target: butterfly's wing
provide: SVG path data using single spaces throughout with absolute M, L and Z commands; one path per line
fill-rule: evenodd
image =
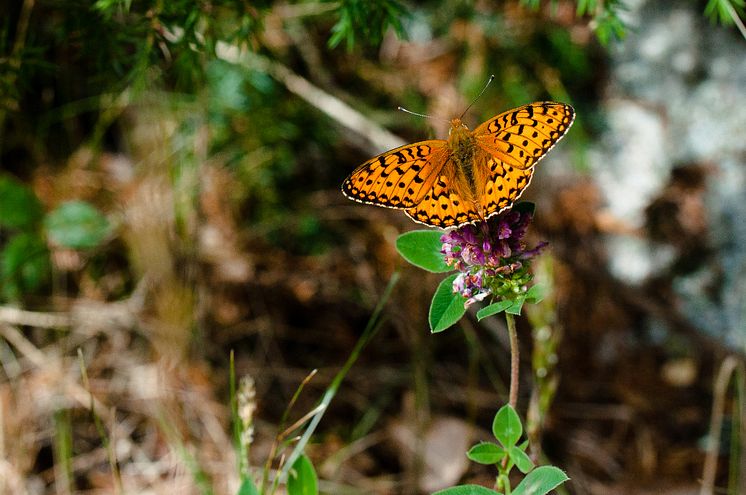
M 534 171 L 534 167 L 565 134 L 574 121 L 574 109 L 567 104 L 551 102 L 536 102 L 503 113 L 481 124 L 474 132 L 478 148 L 476 163 L 485 163 L 485 166 L 476 168 L 484 185 L 483 193 L 479 200 L 482 213 L 485 219 L 512 206 L 529 184 Z
M 406 214 L 415 221 L 427 225 L 443 228 L 459 226 L 482 219 L 476 204 L 471 201 L 465 199 L 458 194 L 453 171 L 449 168 L 454 166 L 452 162 L 448 161 L 443 168 L 443 172 L 438 177 L 431 188 L 416 207 L 406 210 Z
M 448 158 L 449 154 L 446 141 L 440 140 L 429 140 L 403 146 L 386 152 L 371 159 L 359 166 L 342 184 L 342 192 L 349 198 L 360 202 L 398 209 L 409 209 L 419 204 L 431 189 L 439 176 Z
M 478 147 L 507 166 L 524 170 L 531 168 L 562 138 L 574 121 L 575 112 L 570 105 L 553 102 L 535 102 L 502 113 L 485 122 L 473 131 Z
M 487 164 L 486 168 L 487 176 L 483 179 L 485 184 L 482 195 L 479 201 L 484 219 L 510 208 L 528 186 L 534 173 L 534 167 L 523 169 L 517 168 L 507 164 L 495 156 L 484 156 L 483 158 Z

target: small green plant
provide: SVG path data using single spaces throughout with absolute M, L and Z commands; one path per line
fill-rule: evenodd
M 492 432 L 497 442 L 482 442 L 473 446 L 467 453 L 469 459 L 480 464 L 496 466 L 498 473 L 495 486 L 498 491 L 476 485 L 463 485 L 452 487 L 440 491 L 433 495 L 482 495 L 502 493 L 516 495 L 544 495 L 569 479 L 563 471 L 553 466 L 546 466 L 536 467 L 527 454 L 528 440 L 518 443 L 523 434 L 523 428 L 519 417 L 515 410 L 509 405 L 505 405 L 496 414 L 493 421 Z M 509 475 L 514 466 L 526 476 L 518 485 L 511 489 Z
M 4 242 L 0 243 L 0 300 L 17 300 L 24 294 L 36 292 L 49 280 L 51 272 L 50 255 L 48 245 L 69 249 L 89 249 L 97 247 L 108 237 L 111 229 L 110 223 L 101 213 L 88 203 L 77 201 L 63 203 L 53 211 L 45 213 L 42 204 L 30 188 L 9 175 L 0 174 L 0 231 Z
M 511 352 L 511 374 L 509 403 L 499 409 L 493 420 L 492 431 L 498 443 L 485 442 L 476 445 L 466 454 L 472 461 L 482 464 L 494 464 L 498 471 L 494 489 L 473 485 L 460 485 L 440 491 L 436 495 L 545 494 L 569 479 L 563 471 L 553 466 L 536 467 L 526 452 L 530 441 L 519 442 L 523 434 L 523 426 L 515 409 L 518 393 L 519 355 L 515 316 L 520 314 L 524 303 L 536 303 L 542 299 L 542 286 L 532 285 L 531 260 L 542 251 L 543 243 L 529 249 L 522 240 L 533 217 L 534 204 L 524 202 L 477 225 L 468 224 L 445 233 L 434 231 L 415 231 L 403 234 L 397 240 L 397 250 L 409 262 L 430 272 L 441 273 L 457 270 L 439 283 L 431 303 L 429 317 L 431 332 L 436 333 L 449 328 L 463 317 L 468 307 L 477 302 L 486 300 L 490 303 L 476 313 L 478 320 L 501 313 L 505 314 Z M 515 488 L 511 488 L 509 475 L 514 466 L 526 476 Z

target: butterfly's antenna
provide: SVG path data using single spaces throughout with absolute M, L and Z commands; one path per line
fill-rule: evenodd
M 494 80 L 495 76 L 493 73 L 489 78 L 483 89 L 482 89 L 478 95 L 467 107 L 464 111 L 459 118 L 459 120 L 463 118 L 463 117 L 475 102 L 481 97 L 493 80 Z
M 414 112 L 406 109 L 398 105 L 397 109 L 406 113 L 417 116 L 436 120 L 443 120 L 447 122 L 449 122 L 447 120 L 420 113 Z

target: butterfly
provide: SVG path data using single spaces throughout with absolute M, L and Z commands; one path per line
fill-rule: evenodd
M 402 210 L 415 222 L 442 228 L 458 227 L 482 221 L 511 207 L 529 185 L 536 165 L 566 133 L 574 121 L 575 111 L 569 104 L 546 101 L 531 103 L 502 113 L 486 121 L 472 131 L 458 118 L 451 119 L 448 140 L 427 140 L 395 148 L 370 159 L 355 169 L 342 184 L 342 193 L 353 201 Z

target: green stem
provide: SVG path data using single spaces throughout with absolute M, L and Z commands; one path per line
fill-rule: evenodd
M 506 312 L 505 314 L 510 343 L 511 363 L 511 374 L 509 394 L 509 404 L 516 410 L 519 384 L 519 345 L 514 316 Z
M 514 316 L 512 314 L 505 312 L 506 320 L 510 343 L 511 365 L 511 373 L 509 393 L 509 403 L 512 408 L 516 409 L 517 404 L 519 381 L 519 346 Z M 500 475 L 497 480 L 496 485 L 496 489 L 508 494 L 510 493 L 510 487 L 507 469 L 509 456 L 505 455 L 501 464 Z

